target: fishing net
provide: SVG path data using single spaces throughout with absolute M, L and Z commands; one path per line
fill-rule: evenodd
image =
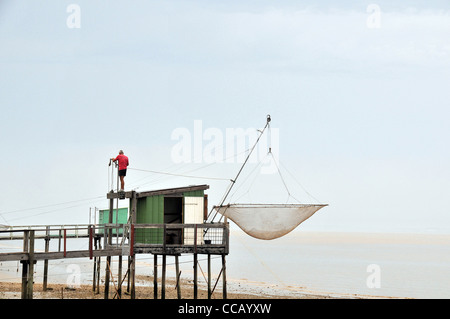
M 304 221 L 310 217 L 321 208 L 328 205 L 310 204 L 232 204 L 225 206 L 214 206 L 217 212 L 230 219 L 240 227 L 244 232 L 253 237 L 260 239 L 269 240 L 281 237 L 289 233 Z

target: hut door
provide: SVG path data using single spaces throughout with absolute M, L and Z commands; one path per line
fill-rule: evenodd
M 184 224 L 203 224 L 204 202 L 204 197 L 184 197 Z M 184 231 L 184 244 L 189 245 L 194 245 L 195 235 L 195 230 L 191 228 L 186 228 Z M 202 244 L 203 240 L 202 234 L 203 232 L 203 228 L 199 228 L 197 231 L 197 245 Z

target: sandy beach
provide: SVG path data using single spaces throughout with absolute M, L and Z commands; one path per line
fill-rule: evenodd
M 48 290 L 44 292 L 42 283 L 35 283 L 33 289 L 33 299 L 104 299 L 104 286 L 101 284 L 99 293 L 93 291 L 92 285 L 83 284 L 77 287 L 69 287 L 65 284 L 52 283 L 48 284 Z M 232 291 L 227 291 L 227 299 L 324 299 L 337 298 L 329 295 L 318 295 L 307 293 L 300 295 L 294 295 L 287 293 L 271 294 L 261 288 L 255 288 L 251 291 L 245 289 L 241 292 L 237 291 L 235 287 Z M 136 299 L 154 299 L 153 278 L 148 276 L 136 276 L 141 285 L 136 286 Z M 15 282 L 0 282 L 0 299 L 21 299 L 21 283 Z M 181 289 L 181 299 L 193 299 L 193 284 L 188 280 L 182 280 Z M 177 299 L 176 282 L 172 279 L 167 279 L 166 284 L 165 299 Z M 203 287 L 199 285 L 198 292 L 198 299 L 208 299 L 207 290 Z M 109 299 L 118 299 L 115 286 L 110 284 Z M 211 299 L 222 299 L 222 289 L 217 289 L 213 294 Z M 122 288 L 122 295 L 120 299 L 130 299 L 130 295 L 126 291 L 126 284 Z M 158 299 L 161 299 L 161 285 L 159 282 L 158 293 Z

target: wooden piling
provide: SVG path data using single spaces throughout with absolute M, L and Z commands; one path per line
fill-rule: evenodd
M 161 299 L 165 299 L 165 288 L 166 270 L 166 254 L 163 254 L 162 257 L 162 267 L 161 292 Z
M 107 256 L 107 260 L 106 265 L 107 263 L 107 267 L 105 270 L 105 282 L 104 299 L 108 299 L 109 297 L 109 292 L 110 274 L 108 269 L 108 265 L 111 265 L 111 256 Z M 112 228 L 108 228 L 107 230 L 106 226 L 104 230 L 105 240 L 107 236 L 107 239 L 105 243 L 105 248 L 110 245 L 112 244 Z M 114 200 L 112 197 L 110 200 L 109 210 L 109 214 L 108 223 L 112 225 L 113 219 L 113 210 Z M 110 192 L 113 193 L 113 191 Z
M 157 276 L 158 271 L 157 270 L 157 254 L 154 254 L 154 276 L 153 274 L 154 280 L 154 299 L 157 299 L 158 295 L 158 291 Z
M 128 261 L 127 270 L 128 274 L 127 281 L 127 290 L 126 290 L 128 294 L 131 294 L 130 290 L 130 286 L 131 270 L 131 258 L 132 257 L 128 256 Z
M 45 259 L 44 262 L 44 266 L 43 285 L 43 291 L 47 291 L 48 277 L 48 259 Z M 46 227 L 45 247 L 45 252 L 49 252 L 49 243 L 50 241 L 49 226 Z
M 96 278 L 97 281 L 96 286 L 97 291 L 96 292 L 98 295 L 100 292 L 100 281 L 101 263 L 101 256 L 97 257 L 97 265 L 96 269 L 97 273 Z M 97 240 L 98 244 L 98 248 L 101 250 L 102 249 L 100 237 L 98 237 Z
M 28 266 L 28 261 L 21 261 L 22 267 L 22 277 L 21 294 L 21 298 L 24 299 L 28 299 L 27 296 L 27 283 L 29 267 Z M 26 230 L 28 231 L 24 231 L 23 246 L 23 251 L 24 253 L 28 253 L 29 249 L 29 233 L 30 231 Z
M 196 299 L 197 299 L 198 291 L 198 285 L 197 281 L 198 273 L 197 261 L 198 263 L 197 253 L 192 254 L 194 255 L 193 269 L 194 271 L 194 294 L 193 298 Z
M 97 277 L 97 257 L 94 257 L 93 270 L 93 284 L 92 289 L 95 294 L 96 289 L 97 281 L 96 275 Z M 94 238 L 94 250 L 97 250 L 97 238 Z
M 207 267 L 208 267 L 208 299 L 211 299 L 212 294 L 211 287 L 211 254 L 208 254 L 207 263 L 208 263 Z
M 222 254 L 222 269 L 223 287 L 223 299 L 227 299 L 227 290 L 226 273 L 226 265 L 225 254 Z
M 29 239 L 30 243 L 29 243 L 28 264 L 28 271 L 26 293 L 26 299 L 33 299 L 33 294 L 34 272 L 34 265 L 36 261 L 34 259 L 35 235 L 35 231 L 31 229 Z
M 131 288 L 130 296 L 131 294 L 131 299 L 135 299 L 135 257 L 134 255 L 130 257 L 129 266 L 130 267 L 129 272 L 130 286 L 131 284 L 130 290 Z
M 134 252 L 134 244 L 135 240 L 134 225 L 136 222 L 137 200 L 137 195 L 136 191 L 132 191 L 130 201 L 130 219 L 131 223 L 129 249 L 130 249 L 129 272 L 129 279 L 131 282 L 131 299 L 135 299 L 135 266 L 136 258 Z
M 179 260 L 178 255 L 175 255 L 176 274 L 176 280 L 177 294 L 177 298 L 180 299 L 181 299 L 181 286 L 180 277 L 179 264 Z
M 118 280 L 117 278 L 118 284 L 118 292 L 119 300 L 122 296 L 122 255 L 119 255 L 118 274 Z

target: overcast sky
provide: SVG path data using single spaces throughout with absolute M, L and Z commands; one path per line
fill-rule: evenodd
M 201 121 L 203 133 L 209 128 L 221 132 L 225 140 L 227 128 L 263 128 L 267 114 L 272 115 L 272 146 L 282 164 L 293 176 L 283 173 L 290 194 L 301 202 L 317 202 L 330 204 L 299 227 L 306 230 L 349 231 L 406 231 L 423 232 L 450 231 L 450 87 L 450 4 L 446 1 L 320 1 L 261 1 L 44 1 L 2 0 L 0 4 L 0 82 L 2 173 L 0 188 L 0 224 L 14 225 L 88 223 L 89 207 L 107 208 L 106 194 L 111 184 L 107 161 L 122 148 L 130 158 L 131 168 L 233 179 L 241 163 L 175 163 L 172 152 L 177 142 L 172 135 L 180 127 L 195 135 L 194 121 Z M 229 181 L 177 178 L 129 169 L 125 188 L 142 190 L 208 183 L 211 204 L 218 204 L 228 185 Z M 252 175 L 253 185 L 237 188 L 252 202 L 284 202 L 288 194 L 278 173 Z M 250 174 L 255 163 L 251 163 L 245 172 Z

